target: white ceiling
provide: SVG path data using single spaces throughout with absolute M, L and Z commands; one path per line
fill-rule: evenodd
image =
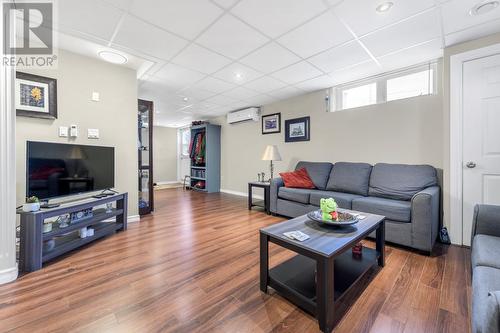
M 442 48 L 447 46 L 500 31 L 500 7 L 486 14 L 473 17 L 468 14 L 469 9 L 482 0 L 392 0 L 394 6 L 387 13 L 378 13 L 374 9 L 385 0 L 127 0 L 58 0 L 58 28 L 60 32 L 109 49 L 116 49 L 133 59 L 127 66 L 138 69 L 139 97 L 155 101 L 155 121 L 158 125 L 178 127 L 196 119 L 217 116 L 242 107 L 260 105 L 387 71 L 442 57 Z M 72 51 L 78 51 L 75 43 L 61 43 L 62 49 L 71 44 Z M 88 47 L 80 49 L 81 53 L 95 52 Z

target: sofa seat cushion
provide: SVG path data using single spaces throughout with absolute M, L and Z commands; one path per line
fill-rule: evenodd
M 353 200 L 352 205 L 352 209 L 357 211 L 386 216 L 385 217 L 389 220 L 401 222 L 411 222 L 411 202 L 407 201 L 395 200 L 382 198 L 372 197 L 364 197 L 357 199 Z
M 310 197 L 310 204 L 320 207 L 320 198 L 334 198 L 340 208 L 348 209 L 352 209 L 352 200 L 359 198 L 363 198 L 363 196 L 347 193 L 338 192 L 330 191 L 326 191 L 312 190 Z
M 280 187 L 278 192 L 278 196 L 279 198 L 287 200 L 301 203 L 305 204 L 309 204 L 311 190 L 307 189 L 289 188 L 284 187 Z
M 312 180 L 316 188 L 323 190 L 325 189 L 327 184 L 328 180 L 333 164 L 328 162 L 309 162 L 301 161 L 297 163 L 295 170 L 298 170 L 304 167 L 307 171 L 309 176 Z
M 326 188 L 328 190 L 339 192 L 343 192 L 362 195 L 367 197 L 368 193 L 370 176 L 372 168 L 371 164 L 363 163 L 337 162 L 333 166 Z
M 500 310 L 500 269 L 490 267 L 478 266 L 473 269 L 472 288 L 472 319 L 473 333 L 481 333 L 498 332 L 500 328 L 499 326 Z
M 473 242 L 471 256 L 472 267 L 481 266 L 487 266 L 496 268 L 500 269 L 500 237 L 498 237 L 487 235 L 479 234 L 474 237 Z
M 380 163 L 373 166 L 370 178 L 369 192 L 369 196 L 387 198 L 397 200 L 411 200 L 415 194 L 429 187 L 437 185 L 437 173 L 434 167 L 427 165 L 413 165 L 391 164 Z

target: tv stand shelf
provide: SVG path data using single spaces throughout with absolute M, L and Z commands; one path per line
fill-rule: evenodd
M 44 262 L 51 260 L 100 238 L 113 234 L 118 231 L 127 229 L 127 193 L 120 193 L 102 198 L 90 198 L 75 202 L 61 204 L 59 207 L 51 209 L 43 209 L 36 212 L 18 212 L 21 216 L 19 266 L 21 271 L 30 272 L 41 269 Z M 89 208 L 93 208 L 93 216 L 91 217 L 70 223 L 68 227 L 64 228 L 59 228 L 54 222 L 52 231 L 43 234 L 43 224 L 45 219 L 81 211 Z M 79 237 L 78 230 L 90 226 L 94 229 L 94 235 L 83 238 Z M 116 207 L 109 212 L 102 208 L 94 208 L 111 202 L 116 202 Z M 43 248 L 43 243 L 51 240 L 53 239 L 55 244 L 50 250 Z

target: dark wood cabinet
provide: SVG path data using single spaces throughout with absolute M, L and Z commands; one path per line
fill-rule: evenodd
M 139 185 L 138 183 L 139 197 L 138 195 L 139 215 L 145 215 L 151 213 L 154 209 L 153 175 L 153 117 L 154 111 L 153 102 L 139 99 L 138 102 L 138 173 L 139 171 L 138 179 Z

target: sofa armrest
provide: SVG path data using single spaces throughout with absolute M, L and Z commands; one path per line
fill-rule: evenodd
M 417 193 L 412 197 L 411 204 L 412 241 L 414 247 L 422 250 L 431 252 L 439 231 L 440 201 L 440 188 L 437 186 L 432 186 Z
M 280 187 L 284 186 L 284 183 L 282 179 L 282 178 L 277 177 L 279 178 L 274 178 L 271 180 L 270 191 L 270 211 L 273 213 L 277 213 L 277 208 L 278 192 Z
M 472 238 L 477 234 L 483 234 L 500 237 L 500 206 L 492 205 L 485 205 L 481 204 L 475 206 L 474 210 L 472 230 Z

